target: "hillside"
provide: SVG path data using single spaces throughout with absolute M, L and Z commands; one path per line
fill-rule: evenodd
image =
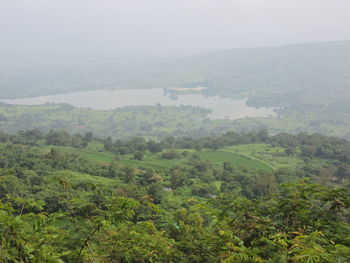
M 267 104 L 273 106 L 288 106 L 294 103 L 302 104 L 304 103 L 317 105 L 334 102 L 335 98 L 349 96 L 350 78 L 348 73 L 350 69 L 350 42 L 327 42 L 319 43 L 301 44 L 267 48 L 252 48 L 228 50 L 196 55 L 179 59 L 155 78 L 145 82 L 151 86 L 153 82 L 161 86 L 172 86 L 176 85 L 185 86 L 208 86 L 208 94 L 217 94 L 237 96 L 237 94 L 258 98 Z
M 94 138 L 91 133 L 70 135 L 63 131 L 54 131 L 44 134 L 37 130 L 29 130 L 14 134 L 0 133 L 0 259 L 4 262 L 138 262 L 142 263 L 181 262 L 206 262 L 211 263 L 234 262 L 242 263 L 259 262 L 348 262 L 350 254 L 349 225 L 350 194 L 347 185 L 350 179 L 350 141 L 318 135 L 299 134 L 298 136 L 283 134 L 270 137 L 264 132 L 244 134 L 228 133 L 221 136 L 198 139 L 188 138 L 167 138 L 159 142 L 138 137 L 125 141 Z
M 299 101 L 303 103 L 331 103 L 336 96 L 349 96 L 350 42 L 327 42 L 291 45 L 278 47 L 236 49 L 193 55 L 175 59 L 171 58 L 146 58 L 134 56 L 128 58 L 101 58 L 76 60 L 67 67 L 64 63 L 55 61 L 42 63 L 39 66 L 16 68 L 14 63 L 7 61 L 1 67 L 0 89 L 1 93 L 0 98 L 31 96 L 73 91 L 122 87 L 131 88 L 155 88 L 171 86 L 208 86 L 208 94 L 219 94 L 237 96 L 237 94 L 255 96 L 261 99 L 269 100 L 273 106 L 285 106 L 292 102 Z M 12 89 L 16 85 L 16 91 Z

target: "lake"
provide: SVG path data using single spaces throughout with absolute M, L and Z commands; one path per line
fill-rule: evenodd
M 130 106 L 155 105 L 159 104 L 163 106 L 170 106 L 191 105 L 211 109 L 212 113 L 207 118 L 214 119 L 229 119 L 234 120 L 249 117 L 258 117 L 273 118 L 277 116 L 274 108 L 255 108 L 246 105 L 247 99 L 237 99 L 225 98 L 217 96 L 205 96 L 201 93 L 185 94 L 173 96 L 167 95 L 164 89 L 132 89 L 106 90 L 88 91 L 46 96 L 18 99 L 6 99 L 1 101 L 9 104 L 22 105 L 39 105 L 49 103 L 65 103 L 77 107 L 88 108 L 102 110 L 107 110 Z

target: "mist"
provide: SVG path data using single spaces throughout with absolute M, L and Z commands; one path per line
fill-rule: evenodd
M 224 0 L 150 0 L 146 1 L 134 0 L 77 0 L 73 1 L 63 0 L 3 0 L 0 4 L 0 30 L 1 34 L 0 55 L 10 61 L 28 59 L 34 63 L 41 59 L 47 60 L 57 58 L 67 62 L 73 57 L 89 57 L 98 58 L 114 56 L 145 55 L 159 56 L 198 53 L 215 50 L 244 47 L 275 46 L 295 43 L 346 40 L 350 39 L 350 19 L 348 15 L 350 8 L 350 2 L 346 0 Z

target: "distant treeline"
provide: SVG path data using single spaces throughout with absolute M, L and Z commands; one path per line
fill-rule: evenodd
M 340 161 L 350 164 L 350 141 L 336 137 L 331 137 L 318 134 L 314 134 L 300 133 L 297 135 L 282 133 L 272 136 L 269 135 L 267 130 L 254 131 L 247 133 L 228 132 L 220 136 L 210 136 L 201 138 L 181 137 L 183 138 L 168 137 L 159 141 L 149 140 L 143 137 L 136 137 L 125 141 L 119 140 L 114 140 L 110 137 L 102 139 L 94 137 L 92 132 L 88 132 L 84 134 L 70 134 L 64 130 L 58 131 L 51 130 L 46 134 L 37 129 L 20 131 L 16 134 L 8 134 L 0 131 L 0 142 L 9 142 L 34 146 L 41 143 L 56 146 L 69 146 L 77 148 L 85 148 L 91 140 L 96 140 L 104 144 L 105 150 L 120 155 L 140 153 L 148 151 L 154 153 L 159 153 L 166 149 L 195 149 L 199 151 L 206 148 L 216 150 L 226 146 L 260 143 L 267 143 L 285 148 L 286 154 L 293 155 L 298 151 L 303 158 L 311 158 L 316 157 Z

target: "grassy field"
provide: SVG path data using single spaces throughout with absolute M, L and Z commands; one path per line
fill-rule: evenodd
M 168 170 L 176 166 L 187 166 L 187 159 L 185 158 L 176 159 L 172 160 L 162 159 L 158 155 L 149 153 L 150 152 L 145 153 L 143 161 L 134 160 L 132 155 L 119 156 L 118 158 L 110 152 L 104 152 L 101 144 L 91 143 L 87 149 L 78 149 L 71 147 L 64 147 L 60 146 L 56 148 L 68 153 L 75 153 L 87 159 L 103 165 L 109 165 L 114 160 L 118 164 L 131 166 L 137 168 L 152 168 Z M 217 151 L 208 150 L 204 150 L 197 152 L 194 150 L 185 150 L 191 153 L 195 153 L 199 155 L 201 159 L 211 161 L 214 165 L 221 166 L 226 161 L 230 161 L 233 165 L 245 168 L 263 170 L 271 170 L 276 167 L 273 162 L 269 162 L 261 158 L 257 158 L 256 154 L 248 154 L 255 150 L 262 150 L 260 149 L 255 149 L 250 145 L 245 145 L 240 147 L 236 145 L 236 148 L 230 147 L 224 148 Z M 290 166 L 291 164 L 287 162 L 286 166 Z
M 128 165 L 135 167 L 152 168 L 166 169 L 167 170 L 172 168 L 176 166 L 182 166 L 187 165 L 186 163 L 186 159 L 178 159 L 170 160 L 162 159 L 157 155 L 146 153 L 144 157 L 143 161 L 134 160 L 133 161 L 132 156 L 127 156 L 123 157 L 120 161 L 120 163 Z
M 220 164 L 220 165 L 226 161 L 230 161 L 233 165 L 242 167 L 246 168 L 262 170 L 272 170 L 272 168 L 267 164 L 256 159 L 254 159 L 234 153 L 230 152 L 226 152 L 221 150 L 217 151 L 202 151 L 198 153 L 201 158 L 205 160 L 209 160 L 215 164 Z
M 113 160 L 118 164 L 126 165 L 137 168 L 148 168 L 169 169 L 175 166 L 181 165 L 182 166 L 186 165 L 186 159 L 166 160 L 162 159 L 157 155 L 149 153 L 145 153 L 143 161 L 134 160 L 132 155 L 119 156 L 116 158 L 117 156 L 111 153 L 101 151 L 100 145 L 96 144 L 89 145 L 88 149 L 79 149 L 71 147 L 58 146 L 54 147 L 64 152 L 77 154 L 91 161 L 97 162 L 98 164 L 107 165 L 111 164 Z M 99 151 L 94 151 L 97 149 Z
M 73 153 L 78 154 L 83 157 L 89 160 L 94 161 L 100 164 L 106 164 L 104 165 L 110 164 L 113 160 L 114 156 L 112 153 L 104 152 L 100 152 L 87 149 L 79 149 L 71 147 L 56 146 L 55 148 L 57 148 L 65 152 L 69 153 Z
M 68 181 L 72 183 L 90 183 L 108 186 L 111 187 L 118 185 L 121 185 L 121 183 L 118 179 L 114 179 L 98 176 L 93 176 L 86 174 L 70 171 L 66 170 L 68 171 L 61 171 L 54 174 L 54 175 L 61 176 L 68 178 Z
M 273 169 L 286 168 L 290 168 L 294 169 L 304 164 L 304 161 L 296 156 L 288 156 L 284 153 L 284 149 L 280 147 L 274 147 L 269 144 L 249 144 L 245 145 L 229 146 L 220 150 L 231 153 L 235 153 L 260 162 L 265 164 Z

